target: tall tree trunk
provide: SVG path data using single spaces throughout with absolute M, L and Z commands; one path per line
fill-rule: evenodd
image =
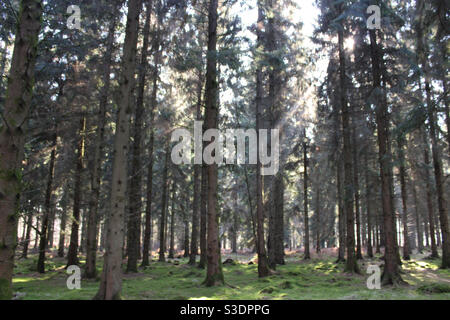
M 412 191 L 413 195 L 414 204 L 415 216 L 416 229 L 417 237 L 417 244 L 418 252 L 421 253 L 423 252 L 423 235 L 421 227 L 421 222 L 418 205 L 419 207 L 418 200 L 416 186 L 416 175 L 414 172 L 414 177 L 413 181 L 414 181 L 411 186 Z
M 316 253 L 319 254 L 321 250 L 320 249 L 320 227 L 321 219 L 320 214 L 321 216 L 320 207 L 320 183 L 318 178 L 317 176 L 317 181 L 315 189 L 316 189 L 316 203 L 315 207 L 316 227 Z
M 264 188 L 263 183 L 263 179 L 261 173 L 261 163 L 259 157 L 259 149 L 260 151 L 259 140 L 260 138 L 258 134 L 257 143 L 257 156 L 258 154 L 256 173 L 256 205 L 257 235 L 257 239 L 258 269 L 258 275 L 260 278 L 268 276 L 270 274 L 269 263 L 266 255 L 264 233 L 264 206 L 263 199 L 264 197 L 263 192 Z M 263 78 L 262 67 L 258 61 L 256 72 L 256 131 L 259 132 L 261 119 L 263 92 Z M 263 35 L 264 21 L 262 4 L 260 0 L 258 0 L 257 42 L 257 49 L 262 50 L 263 48 Z
M 115 16 L 110 24 L 106 41 L 105 62 L 102 72 L 102 77 L 104 84 L 101 90 L 97 120 L 98 124 L 96 133 L 93 168 L 91 179 L 91 192 L 89 200 L 89 210 L 87 227 L 86 256 L 86 266 L 84 276 L 89 279 L 93 279 L 97 276 L 96 263 L 98 223 L 99 218 L 98 215 L 101 175 L 101 170 L 104 154 L 104 141 L 106 121 L 106 113 L 110 88 L 111 78 L 110 79 L 112 61 L 114 44 L 114 34 L 117 24 L 117 19 Z
M 129 211 L 127 233 L 127 253 L 128 259 L 126 273 L 137 273 L 137 262 L 140 250 L 139 249 L 141 229 L 142 185 L 142 177 L 140 173 L 142 163 L 141 159 L 142 139 L 142 133 L 144 109 L 144 94 L 147 66 L 147 61 L 149 44 L 150 24 L 151 20 L 152 0 L 145 1 L 146 11 L 146 15 L 143 33 L 143 45 L 141 51 L 141 56 L 139 68 L 136 106 L 135 111 L 133 137 L 131 174 L 129 198 Z
M 303 155 L 304 177 L 303 185 L 304 187 L 303 193 L 304 215 L 304 227 L 305 231 L 304 238 L 304 260 L 309 260 L 310 258 L 309 230 L 309 223 L 308 200 L 308 165 L 309 167 L 308 153 L 307 149 L 308 147 L 306 134 L 306 130 L 303 131 L 304 136 L 303 147 Z
M 391 158 L 392 158 L 389 145 L 389 117 L 385 89 L 382 85 L 381 80 L 383 65 L 382 51 L 377 41 L 377 35 L 375 30 L 369 30 L 373 78 L 373 89 L 372 94 L 376 95 L 375 101 L 378 101 L 376 108 L 376 116 L 379 156 L 381 184 L 383 217 L 384 222 L 385 246 L 385 266 L 383 271 L 382 280 L 382 285 L 402 283 L 398 262 L 398 251 L 396 245 L 395 225 L 393 204 L 391 196 L 392 176 Z
M 339 68 L 340 96 L 340 104 L 342 115 L 343 147 L 344 173 L 344 205 L 347 224 L 346 223 L 347 237 L 347 257 L 345 271 L 352 273 L 360 273 L 355 255 L 354 220 L 353 199 L 354 201 L 352 174 L 351 134 L 350 119 L 350 112 L 347 100 L 346 77 L 346 60 L 344 48 L 344 33 L 341 28 L 338 32 Z M 342 8 L 339 9 L 342 13 Z
M 35 60 L 37 48 L 38 36 L 41 27 L 42 7 L 42 0 L 22 0 L 17 25 L 15 44 L 11 64 L 7 93 L 2 114 L 0 130 L 0 237 L 1 241 L 0 250 L 0 299 L 10 299 L 12 295 L 12 278 L 14 263 L 14 255 L 17 244 L 17 224 L 21 184 L 21 173 L 26 127 L 26 122 L 30 107 L 33 89 Z
M 175 234 L 174 235 L 175 230 L 175 196 L 176 192 L 175 183 L 175 179 L 172 184 L 171 197 L 171 203 L 170 224 L 170 238 L 169 251 L 168 258 L 170 259 L 174 259 L 175 249 L 175 242 L 174 240 Z
M 183 257 L 185 258 L 190 257 L 190 251 L 189 230 L 189 213 L 188 215 L 189 209 L 189 197 L 187 196 L 184 201 L 185 201 L 185 205 L 181 204 L 181 209 L 183 213 L 184 233 L 184 239 L 183 243 L 184 251 Z M 195 259 L 194 262 L 195 264 Z
M 208 188 L 207 199 L 207 268 L 206 277 L 204 283 L 207 286 L 212 286 L 224 283 L 220 254 L 217 203 L 218 164 L 214 163 L 206 165 L 207 173 Z M 205 103 L 206 110 L 205 123 L 205 129 L 218 129 L 218 119 L 219 109 L 218 102 L 219 86 L 217 74 L 217 32 L 218 10 L 218 0 L 210 0 L 208 14 L 208 46 L 207 65 L 206 80 Z
M 142 6 L 142 0 L 129 0 L 125 38 L 123 50 L 122 65 L 122 72 L 120 82 L 120 94 L 117 114 L 116 127 L 116 131 L 114 141 L 114 156 L 112 174 L 111 203 L 110 212 L 107 222 L 106 249 L 104 257 L 104 264 L 99 291 L 95 297 L 96 299 L 107 300 L 120 299 L 122 283 L 122 252 L 123 246 L 125 202 L 126 189 L 127 185 L 127 157 L 129 148 L 130 124 L 130 115 L 132 112 L 131 98 L 133 97 L 135 85 L 135 79 L 134 75 L 136 64 L 136 58 L 139 18 Z
M 373 218 L 372 217 L 371 198 L 370 194 L 371 188 L 370 178 L 369 174 L 370 170 L 367 153 L 364 154 L 365 169 L 365 173 L 366 195 L 366 199 L 367 221 L 368 234 L 367 245 L 367 254 L 369 258 L 373 258 L 372 236 L 372 222 Z
M 27 214 L 27 218 L 26 233 L 24 242 L 23 246 L 22 255 L 21 257 L 24 259 L 27 259 L 29 245 L 31 240 L 31 235 L 32 223 L 33 217 L 31 209 Z
M 201 184 L 201 165 L 197 164 L 194 164 L 194 187 L 192 219 L 192 223 L 191 244 L 189 260 L 188 265 L 194 265 L 196 261 L 196 257 L 198 254 L 198 242 L 199 230 L 200 204 L 201 196 L 200 192 Z M 197 86 L 197 106 L 196 115 L 197 121 L 201 121 L 202 90 L 204 81 L 200 70 L 200 73 Z
M 207 236 L 207 175 L 206 164 L 203 164 L 201 170 L 201 189 L 200 212 L 200 259 L 198 267 L 204 269 L 206 266 L 207 254 L 206 256 L 207 244 L 207 240 L 206 242 Z
M 67 218 L 66 207 L 63 207 L 63 209 L 61 213 L 60 224 L 59 242 L 58 247 L 58 254 L 57 252 L 58 257 L 64 257 L 65 242 L 66 228 Z
M 361 221 L 360 217 L 361 213 L 360 206 L 359 178 L 359 163 L 358 150 L 358 146 L 356 138 L 356 131 L 355 127 L 357 122 L 354 119 L 352 122 L 354 127 L 352 131 L 353 155 L 353 183 L 355 207 L 356 232 L 356 258 L 360 260 L 363 259 L 362 253 L 361 238 Z
M 162 190 L 161 209 L 160 221 L 159 236 L 159 240 L 160 244 L 159 253 L 159 262 L 165 262 L 166 240 L 166 234 L 165 230 L 166 226 L 166 215 L 167 205 L 166 205 L 168 194 L 167 196 L 168 191 L 168 187 L 169 181 L 168 177 L 169 155 L 170 151 L 169 149 L 170 145 L 167 139 L 165 149 L 165 157 L 163 173 L 163 183 Z
M 80 211 L 81 209 L 81 195 L 82 173 L 84 164 L 85 144 L 86 118 L 85 114 L 82 114 L 80 121 L 78 146 L 75 175 L 74 180 L 74 196 L 73 211 L 71 231 L 69 248 L 67 258 L 67 267 L 73 265 L 79 265 L 78 255 L 77 257 L 79 242 Z
M 47 184 L 45 201 L 45 205 L 43 220 L 40 233 L 41 234 L 39 246 L 39 255 L 37 265 L 37 271 L 40 273 L 45 273 L 45 253 L 48 243 L 47 238 L 47 234 L 51 208 L 52 193 L 53 189 L 54 172 L 56 155 L 57 141 L 57 129 L 55 124 L 55 131 L 53 137 L 52 147 L 49 165 L 49 170 Z
M 428 120 L 431 141 L 433 165 L 438 203 L 439 217 L 441 226 L 442 242 L 442 263 L 441 268 L 445 269 L 450 268 L 450 234 L 447 209 L 447 200 L 444 194 L 445 188 L 442 167 L 442 161 L 439 148 L 437 132 L 436 108 L 432 98 L 432 93 L 430 71 L 430 67 L 428 63 L 428 47 L 426 43 L 424 26 L 425 4 L 424 0 L 418 0 L 416 4 L 417 8 L 418 21 L 416 26 L 416 30 L 418 42 L 417 46 L 419 61 L 421 65 L 422 71 L 425 81 L 425 89 Z
M 398 155 L 400 164 L 399 169 L 402 203 L 403 213 L 402 217 L 403 229 L 403 241 L 404 239 L 403 248 L 403 260 L 410 260 L 410 244 L 408 226 L 408 213 L 407 202 L 408 197 L 406 187 L 406 177 L 405 158 L 403 149 L 405 145 L 405 140 L 403 135 L 399 135 L 397 140 L 398 148 Z
M 431 248 L 431 258 L 438 258 L 439 256 L 437 249 L 435 233 L 434 210 L 430 177 L 429 166 L 430 168 L 429 151 L 429 147 L 427 141 L 427 133 L 425 128 L 421 128 L 423 141 L 424 153 L 424 165 L 425 163 L 424 170 L 425 172 L 424 177 L 426 188 L 426 196 L 428 216 L 429 232 L 429 236 Z M 427 238 L 428 241 L 428 235 Z
M 149 162 L 147 170 L 147 179 L 146 202 L 145 225 L 143 245 L 142 264 L 144 267 L 149 265 L 149 256 L 152 251 L 152 238 L 153 236 L 152 231 L 153 227 L 152 220 L 152 206 L 153 198 L 152 194 L 153 186 L 153 169 L 154 159 L 153 155 L 154 147 L 154 130 L 153 126 L 154 122 L 154 117 L 157 104 L 158 83 L 159 75 L 159 68 L 161 52 L 160 47 L 160 31 L 159 16 L 157 20 L 157 30 L 154 41 L 154 51 L 153 55 L 154 61 L 153 84 L 152 93 L 150 103 L 150 118 L 149 123 L 150 129 L 149 150 L 148 152 Z

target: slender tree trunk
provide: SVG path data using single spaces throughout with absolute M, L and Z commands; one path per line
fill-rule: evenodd
M 218 165 L 215 163 L 207 165 L 208 196 L 207 213 L 207 269 L 206 278 L 204 282 L 205 286 L 212 286 L 224 283 L 220 253 L 218 224 L 217 199 Z M 206 114 L 205 120 L 206 130 L 211 129 L 217 129 L 219 109 L 218 103 L 219 85 L 217 78 L 217 36 L 218 6 L 218 0 L 209 0 L 208 28 L 208 47 L 205 100 Z
M 206 236 L 207 230 L 207 175 L 206 164 L 203 164 L 201 170 L 201 196 L 200 207 L 201 205 L 200 212 L 200 259 L 198 267 L 202 269 L 206 268 L 206 251 L 207 243 L 206 239 L 207 235 Z
M 166 216 L 167 204 L 166 206 L 169 180 L 168 177 L 169 155 L 170 151 L 169 149 L 170 145 L 167 139 L 165 149 L 165 157 L 163 173 L 163 183 L 162 190 L 161 209 L 160 221 L 159 236 L 159 240 L 160 244 L 159 253 L 159 262 L 165 262 L 166 240 L 166 231 L 165 233 L 166 225 Z
M 96 263 L 97 246 L 98 216 L 101 175 L 101 170 L 104 154 L 104 141 L 106 121 L 106 115 L 111 78 L 110 78 L 114 43 L 114 34 L 117 22 L 115 17 L 110 24 L 106 42 L 105 59 L 105 63 L 102 74 L 104 84 L 101 90 L 97 120 L 98 124 L 96 134 L 93 169 L 91 179 L 91 192 L 89 200 L 89 208 L 87 228 L 86 255 L 86 266 L 84 276 L 89 279 L 93 279 L 97 276 Z
M 338 220 L 339 232 L 339 241 L 338 256 L 337 263 L 345 261 L 345 241 L 346 237 L 345 232 L 345 211 L 343 206 L 342 195 L 342 179 L 341 160 L 339 155 L 336 165 L 336 172 L 337 180 L 336 178 L 337 190 L 338 212 L 338 216 L 339 222 Z
M 425 1 L 421 0 L 418 0 L 416 4 L 417 8 L 417 17 L 418 21 L 416 26 L 416 30 L 418 42 L 417 51 L 425 81 L 425 89 L 427 110 L 431 142 L 432 154 L 434 173 L 438 203 L 439 219 L 440 219 L 442 239 L 442 263 L 441 268 L 445 269 L 450 268 L 450 234 L 447 207 L 447 200 L 445 196 L 445 189 L 442 166 L 442 160 L 439 148 L 437 132 L 436 108 L 432 98 L 432 92 L 430 72 L 430 67 L 428 63 L 428 47 L 426 43 L 424 25 L 425 5 Z
M 309 230 L 309 223 L 308 200 L 308 168 L 309 164 L 307 147 L 308 149 L 306 134 L 306 130 L 303 131 L 304 136 L 303 149 L 303 155 L 304 177 L 303 185 L 304 187 L 303 193 L 304 215 L 304 227 L 305 231 L 304 240 L 304 260 L 309 260 L 310 258 Z
M 404 239 L 403 248 L 403 260 L 410 260 L 410 244 L 408 226 L 408 214 L 407 201 L 408 197 L 406 187 L 406 173 L 404 151 L 403 149 L 405 144 L 404 137 L 400 135 L 397 140 L 398 146 L 398 153 L 400 165 L 399 168 L 400 181 L 403 212 L 402 218 L 403 226 L 403 241 Z
M 263 199 L 264 197 L 263 192 L 264 188 L 263 183 L 263 179 L 261 173 L 261 163 L 259 157 L 259 149 L 260 151 L 259 140 L 260 138 L 258 134 L 257 143 L 257 155 L 258 155 L 256 171 L 256 199 L 257 243 L 256 243 L 258 258 L 258 276 L 261 278 L 270 275 L 269 262 L 266 255 L 264 233 L 264 206 Z M 263 82 L 262 66 L 258 63 L 256 71 L 256 131 L 259 132 L 261 119 L 263 92 Z M 258 1 L 257 42 L 257 46 L 259 50 L 263 49 L 263 30 L 264 25 L 263 10 L 261 1 Z
M 376 115 L 379 156 L 382 197 L 382 204 L 384 225 L 385 243 L 385 266 L 383 271 L 382 280 L 382 285 L 402 283 L 398 262 L 398 253 L 396 245 L 394 210 L 391 195 L 392 176 L 391 159 L 392 158 L 389 146 L 389 117 L 386 98 L 385 88 L 382 88 L 381 79 L 383 64 L 382 50 L 377 42 L 376 30 L 370 30 L 372 71 L 373 73 L 373 94 L 375 94 L 378 102 L 376 106 Z
M 172 184 L 171 199 L 171 205 L 170 226 L 170 240 L 169 253 L 168 258 L 170 259 L 174 259 L 175 249 L 175 243 L 174 239 L 175 235 L 174 236 L 175 228 L 175 193 L 176 195 L 175 180 Z
M 365 168 L 365 173 L 366 195 L 366 201 L 367 219 L 368 231 L 367 250 L 367 254 L 369 258 L 373 258 L 372 236 L 372 217 L 371 198 L 370 194 L 371 188 L 369 172 L 370 170 L 367 153 L 366 152 L 364 156 Z
M 354 127 L 352 131 L 353 155 L 353 181 L 355 208 L 356 232 L 356 258 L 360 260 L 363 259 L 362 253 L 361 236 L 361 221 L 360 214 L 361 216 L 360 203 L 359 180 L 359 167 L 358 146 L 356 138 L 356 130 Z M 356 121 L 353 121 L 353 126 L 356 127 Z
M 27 217 L 26 233 L 23 247 L 22 256 L 23 259 L 27 259 L 29 245 L 31 240 L 30 237 L 31 239 L 32 220 L 33 220 L 32 211 L 30 210 L 27 215 L 28 219 Z
M 350 112 L 347 100 L 346 79 L 346 61 L 344 47 L 344 33 L 342 29 L 338 31 L 339 60 L 340 104 L 342 115 L 343 144 L 344 176 L 344 205 L 347 224 L 347 257 L 345 271 L 352 273 L 360 273 L 355 255 L 354 220 L 353 199 L 354 201 L 352 174 L 351 134 L 350 119 Z
M 137 98 L 135 111 L 133 137 L 131 174 L 129 198 L 129 212 L 127 232 L 127 254 L 128 258 L 126 271 L 129 273 L 137 273 L 138 258 L 140 250 L 141 220 L 142 194 L 142 176 L 140 172 L 142 164 L 141 158 L 142 140 L 142 131 L 144 115 L 144 93 L 146 77 L 151 17 L 152 5 L 152 0 L 145 1 L 146 11 L 146 15 L 143 33 L 143 45 L 141 51 L 138 79 Z
M 193 202 L 192 225 L 191 244 L 189 260 L 188 265 L 195 265 L 196 259 L 197 254 L 198 256 L 198 245 L 199 227 L 200 205 L 201 195 L 200 191 L 201 185 L 201 165 L 197 164 L 194 164 L 194 189 Z M 202 91 L 203 85 L 203 78 L 200 72 L 199 80 L 197 86 L 197 116 L 196 114 L 197 122 L 201 120 Z
M 47 231 L 48 227 L 51 208 L 52 193 L 53 189 L 54 172 L 56 155 L 57 139 L 57 129 L 55 125 L 55 129 L 49 165 L 49 170 L 47 184 L 45 202 L 45 209 L 40 234 L 41 234 L 39 246 L 39 255 L 37 265 L 37 271 L 40 273 L 45 273 L 45 253 L 47 246 Z
M 66 207 L 64 207 L 61 213 L 60 226 L 59 240 L 58 249 L 58 257 L 64 257 L 65 242 L 66 228 L 67 218 Z
M 429 153 L 429 149 L 427 141 L 427 135 L 426 130 L 423 128 L 421 128 L 422 133 L 424 148 L 424 164 L 425 174 L 424 176 L 426 188 L 426 196 L 428 216 L 429 231 L 429 235 L 431 247 L 431 258 L 439 258 L 439 254 L 438 254 L 435 235 L 434 210 L 432 194 L 431 187 L 429 167 L 430 167 Z
M 24 147 L 26 127 L 26 122 L 30 107 L 33 89 L 35 60 L 39 33 L 41 25 L 42 10 L 42 1 L 36 0 L 22 0 L 17 25 L 15 44 L 11 64 L 7 93 L 2 113 L 0 129 L 0 237 L 1 241 L 0 250 L 0 299 L 10 299 L 12 295 L 12 278 L 14 263 L 14 255 L 17 244 L 17 224 L 21 186 L 21 170 L 24 153 Z
M 154 122 L 154 116 L 157 104 L 158 83 L 159 73 L 158 71 L 161 52 L 160 48 L 160 24 L 157 18 L 157 32 L 155 36 L 154 55 L 154 62 L 153 85 L 150 107 L 150 119 L 149 123 L 150 129 L 150 136 L 148 158 L 149 156 L 149 164 L 147 170 L 147 184 L 146 203 L 145 226 L 143 246 L 142 265 L 144 267 L 149 265 L 149 256 L 152 251 L 152 231 L 153 227 L 152 220 L 152 205 L 153 197 L 152 199 L 153 181 L 153 169 L 154 159 L 153 155 L 154 147 L 154 130 L 153 126 Z
M 114 141 L 114 156 L 112 174 L 111 203 L 110 212 L 107 220 L 106 251 L 104 257 L 104 263 L 100 287 L 95 299 L 108 300 L 120 299 L 122 283 L 122 254 L 124 234 L 124 221 L 125 199 L 127 183 L 127 156 L 129 148 L 130 122 L 130 115 L 132 111 L 131 98 L 134 93 L 135 82 L 134 75 L 136 64 L 136 58 L 139 18 L 142 6 L 142 0 L 129 0 L 125 38 L 123 50 L 122 65 L 122 72 L 120 82 L 120 94 L 117 114 L 116 127 L 116 131 Z
M 320 245 L 320 228 L 321 220 L 320 214 L 321 216 L 320 207 L 320 192 L 319 178 L 316 184 L 316 203 L 315 207 L 316 225 L 316 253 L 319 254 L 321 250 Z
M 84 164 L 85 142 L 86 120 L 86 116 L 82 113 L 80 121 L 78 148 L 77 158 L 76 163 L 74 190 L 74 199 L 71 232 L 69 248 L 67 258 L 67 267 L 73 265 L 79 265 L 78 255 L 77 257 L 79 242 L 80 211 L 81 209 L 81 195 L 82 173 Z

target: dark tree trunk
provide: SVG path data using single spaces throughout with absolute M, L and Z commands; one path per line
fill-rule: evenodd
M 218 167 L 216 163 L 207 165 L 208 196 L 207 213 L 207 267 L 206 278 L 204 282 L 206 286 L 212 286 L 224 283 L 220 254 L 217 203 L 217 191 Z M 216 129 L 218 126 L 218 120 L 219 108 L 218 104 L 219 84 L 217 78 L 217 36 L 218 6 L 218 0 L 210 0 L 208 13 L 208 48 L 207 63 L 206 82 L 205 101 L 206 113 L 205 120 L 206 130 L 211 129 Z
M 308 196 L 308 165 L 309 167 L 308 153 L 307 149 L 308 147 L 307 143 L 306 130 L 304 130 L 303 154 L 304 178 L 303 184 L 304 188 L 303 193 L 304 215 L 304 227 L 305 231 L 304 238 L 304 259 L 309 261 L 310 257 L 309 231 L 309 227 Z
M 382 285 L 403 283 L 400 273 L 398 262 L 398 253 L 396 243 L 394 212 L 393 204 L 391 194 L 392 179 L 391 154 L 389 146 L 389 115 L 387 105 L 385 89 L 381 83 L 381 77 L 383 66 L 382 50 L 377 42 L 376 30 L 370 30 L 370 41 L 373 78 L 373 92 L 378 102 L 376 106 L 376 115 L 380 170 L 382 197 L 382 201 L 385 241 L 385 266 L 383 271 L 382 280 Z
M 361 224 L 360 213 L 361 215 L 360 207 L 360 203 L 359 180 L 359 163 L 358 150 L 358 146 L 356 138 L 356 130 L 357 129 L 353 128 L 352 132 L 353 154 L 353 183 L 355 202 L 355 209 L 356 231 L 356 258 L 360 260 L 363 259 L 362 253 L 361 238 Z M 354 128 L 357 125 L 355 120 L 352 122 Z
M 424 169 L 425 173 L 424 176 L 426 188 L 426 196 L 428 216 L 429 231 L 429 235 L 431 247 L 431 258 L 439 258 L 439 255 L 437 249 L 435 233 L 434 210 L 432 194 L 430 178 L 430 172 L 429 147 L 427 141 L 427 134 L 425 128 L 421 128 L 422 133 L 424 152 L 424 165 L 425 163 Z
M 372 222 L 373 218 L 372 217 L 371 198 L 370 193 L 371 189 L 370 176 L 369 174 L 370 170 L 367 153 L 364 155 L 365 169 L 365 173 L 366 195 L 366 199 L 367 221 L 368 234 L 367 245 L 367 254 L 369 258 L 373 258 L 372 236 Z
M 160 46 L 160 29 L 159 21 L 157 21 L 158 26 L 157 29 L 157 33 L 155 37 L 154 65 L 155 67 L 153 75 L 153 86 L 150 107 L 150 118 L 149 125 L 151 129 L 150 136 L 148 158 L 149 156 L 149 164 L 147 170 L 147 183 L 146 202 L 145 225 L 142 260 L 142 266 L 149 266 L 149 257 L 152 251 L 152 231 L 153 227 L 152 220 L 152 205 L 153 197 L 152 199 L 153 181 L 153 167 L 154 161 L 153 157 L 154 145 L 154 131 L 153 126 L 154 122 L 154 118 L 157 102 L 158 84 L 160 57 L 161 53 Z
M 441 268 L 445 269 L 450 268 L 450 234 L 447 207 L 447 200 L 445 196 L 445 189 L 442 165 L 442 160 L 439 148 L 437 129 L 436 108 L 432 98 L 432 88 L 428 52 L 429 51 L 425 39 L 424 31 L 425 1 L 418 0 L 416 4 L 417 8 L 418 21 L 416 28 L 418 43 L 417 47 L 418 55 L 425 81 L 426 104 L 427 108 L 428 120 L 431 142 L 432 154 L 434 173 L 438 203 L 438 207 L 442 238 L 442 263 Z
M 201 205 L 200 212 L 200 259 L 198 267 L 202 269 L 206 268 L 206 249 L 207 243 L 206 245 L 207 221 L 207 175 L 206 166 L 207 165 L 203 164 L 201 170 L 201 196 L 200 207 Z
M 192 224 L 191 243 L 189 260 L 188 265 L 195 265 L 196 261 L 196 257 L 198 254 L 198 246 L 200 209 L 201 193 L 201 165 L 195 163 L 194 168 L 194 187 L 192 219 Z M 200 74 L 197 86 L 197 116 L 196 114 L 197 121 L 200 121 L 202 117 L 201 113 L 202 99 L 203 77 L 200 71 Z
M 266 253 L 264 234 L 264 211 L 263 194 L 262 194 L 264 187 L 261 172 L 261 163 L 258 156 L 256 172 L 256 206 L 257 236 L 257 243 L 256 243 L 258 258 L 258 274 L 259 278 L 266 277 L 270 274 L 269 264 Z M 256 71 L 256 132 L 260 129 L 262 107 L 263 91 L 262 66 L 258 64 Z M 263 50 L 263 33 L 262 28 L 264 27 L 263 12 L 261 1 L 258 1 L 257 41 L 258 49 Z M 259 156 L 259 136 L 258 134 L 257 153 Z
M 111 202 L 109 215 L 106 220 L 107 225 L 106 228 L 107 233 L 105 241 L 106 247 L 104 258 L 104 263 L 99 290 L 95 297 L 96 299 L 107 300 L 115 300 L 121 298 L 122 281 L 122 267 L 123 251 L 124 229 L 125 221 L 124 217 L 127 182 L 127 155 L 129 151 L 130 123 L 130 118 L 133 108 L 131 103 L 135 88 L 135 82 L 136 56 L 138 35 L 139 19 L 142 6 L 142 0 L 129 0 L 127 18 L 125 38 L 123 47 L 122 66 L 120 81 L 120 91 L 116 123 L 116 130 L 114 140 L 114 156 L 112 172 L 112 180 L 110 201 Z
M 61 213 L 60 226 L 59 240 L 58 249 L 58 257 L 64 257 L 65 241 L 66 229 L 67 217 L 66 208 L 65 205 Z
M 169 180 L 168 177 L 169 155 L 170 151 L 169 149 L 170 145 L 167 140 L 165 150 L 165 157 L 163 173 L 163 184 L 162 188 L 161 209 L 160 221 L 159 236 L 160 247 L 159 250 L 159 262 L 165 262 L 166 238 L 166 234 L 165 230 L 166 226 L 166 213 L 167 205 L 166 207 Z
M 174 236 L 175 228 L 175 195 L 176 191 L 175 184 L 175 180 L 172 184 L 171 197 L 171 205 L 170 226 L 170 242 L 168 258 L 170 259 L 174 259 L 175 249 L 175 243 L 174 239 L 175 235 Z
M 48 242 L 47 240 L 49 219 L 50 217 L 52 195 L 55 166 L 56 153 L 57 143 L 57 129 L 55 125 L 55 129 L 49 165 L 49 170 L 47 184 L 45 202 L 45 207 L 44 212 L 43 221 L 41 225 L 39 249 L 39 255 L 37 265 L 37 271 L 40 273 L 45 273 L 45 254 L 47 247 Z
M 67 267 L 73 265 L 78 265 L 79 263 L 78 257 L 79 233 L 80 218 L 81 200 L 81 192 L 82 174 L 84 163 L 85 141 L 86 122 L 86 118 L 84 114 L 81 117 L 80 121 L 78 149 L 75 174 L 74 181 L 74 198 L 73 211 L 71 233 L 70 240 L 69 249 L 67 257 Z
M 408 211 L 407 205 L 408 197 L 406 187 L 406 177 L 405 158 L 403 149 L 405 145 L 404 136 L 400 135 L 397 140 L 398 148 L 398 155 L 400 164 L 399 169 L 400 180 L 401 188 L 402 206 L 403 210 L 402 220 L 403 226 L 403 241 L 404 239 L 403 248 L 403 260 L 410 260 L 410 244 L 408 226 Z
M 1 120 L 0 133 L 0 236 L 2 243 L 0 247 L 0 300 L 12 299 L 12 279 L 14 263 L 14 255 L 17 244 L 17 224 L 21 185 L 21 175 L 22 161 L 24 154 L 24 148 L 27 119 L 31 103 L 34 80 L 34 71 L 39 32 L 41 27 L 41 20 L 43 9 L 42 0 L 21 0 L 20 11 L 17 22 L 17 29 L 8 82 L 7 92 L 3 107 Z
M 102 75 L 104 85 L 101 90 L 98 113 L 97 118 L 98 124 L 95 141 L 94 161 L 91 182 L 91 194 L 89 200 L 89 209 L 87 230 L 86 253 L 86 266 L 84 276 L 89 279 L 94 279 L 97 275 L 96 264 L 97 242 L 98 220 L 98 215 L 101 175 L 101 169 L 104 153 L 104 141 L 106 121 L 106 113 L 111 80 L 110 78 L 114 40 L 114 34 L 117 23 L 115 17 L 109 26 L 105 54 L 105 63 Z
M 347 224 L 346 223 L 347 237 L 347 254 L 345 271 L 352 273 L 360 273 L 357 263 L 355 255 L 354 221 L 353 201 L 354 199 L 353 189 L 352 168 L 351 132 L 350 121 L 350 112 L 347 100 L 346 79 L 346 60 L 344 48 L 344 33 L 342 29 L 338 31 L 339 66 L 340 100 L 340 104 L 342 115 L 343 147 L 344 173 L 344 205 Z
M 31 239 L 32 220 L 33 220 L 32 211 L 30 210 L 31 211 L 27 213 L 27 217 L 26 232 L 25 239 L 23 243 L 23 245 L 22 258 L 27 259 L 29 245 L 31 240 L 30 237 Z
M 143 42 L 140 61 L 138 79 L 137 95 L 134 122 L 133 134 L 132 157 L 131 174 L 129 198 L 129 212 L 127 232 L 127 253 L 128 259 L 126 272 L 136 274 L 140 249 L 141 223 L 142 191 L 142 177 L 140 173 L 142 163 L 141 159 L 142 139 L 144 112 L 144 91 L 146 78 L 150 28 L 152 5 L 152 0 L 145 1 L 146 11 L 146 15 L 143 33 Z

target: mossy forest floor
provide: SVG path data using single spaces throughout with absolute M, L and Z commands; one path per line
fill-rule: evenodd
M 369 264 L 383 264 L 379 255 L 372 259 L 365 259 L 359 262 L 363 275 L 350 275 L 343 272 L 344 265 L 335 263 L 336 257 L 330 254 L 314 255 L 310 261 L 302 261 L 302 254 L 291 252 L 286 257 L 286 265 L 278 266 L 276 272 L 268 278 L 258 279 L 256 264 L 248 264 L 251 260 L 256 258 L 252 255 L 223 254 L 222 259 L 232 258 L 236 264 L 225 264 L 223 269 L 226 285 L 208 288 L 201 285 L 206 271 L 187 265 L 187 259 L 169 259 L 164 263 L 153 261 L 150 266 L 135 274 L 124 274 L 122 295 L 123 299 L 136 300 L 175 300 L 223 299 L 240 300 L 281 299 L 285 300 L 336 299 L 450 299 L 450 270 L 439 270 L 439 260 L 430 260 L 425 257 L 427 253 L 413 255 L 411 261 L 403 261 L 403 278 L 410 286 L 392 287 L 383 287 L 379 290 L 368 290 L 366 283 L 369 274 L 365 273 Z M 52 258 L 49 253 L 45 275 L 35 272 L 37 257 L 31 254 L 28 259 L 16 260 L 15 274 L 13 280 L 13 289 L 18 298 L 26 300 L 50 300 L 91 299 L 98 290 L 99 280 L 81 280 L 81 290 L 69 290 L 66 285 L 68 275 L 65 269 L 65 258 Z M 100 256 L 98 267 L 100 272 L 102 261 Z

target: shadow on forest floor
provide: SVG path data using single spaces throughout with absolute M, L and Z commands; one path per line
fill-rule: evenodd
M 334 256 L 326 253 L 315 255 L 308 261 L 303 261 L 301 253 L 291 252 L 286 255 L 286 264 L 279 266 L 272 276 L 258 280 L 256 260 L 252 254 L 224 254 L 222 260 L 233 259 L 234 263 L 223 265 L 224 274 L 226 285 L 217 287 L 207 288 L 202 285 L 206 271 L 188 265 L 185 258 L 167 260 L 163 263 L 153 261 L 149 267 L 140 270 L 139 274 L 124 274 L 123 283 L 123 298 L 137 300 L 159 300 L 216 299 L 251 300 L 280 299 L 284 300 L 337 299 L 450 299 L 450 271 L 438 269 L 440 260 L 427 260 L 424 255 L 414 255 L 410 261 L 403 261 L 403 277 L 410 285 L 405 287 L 388 287 L 377 290 L 367 290 L 366 282 L 369 275 L 364 273 L 371 264 L 383 265 L 380 256 L 359 261 L 363 275 L 348 275 L 343 272 L 343 264 L 336 264 Z M 36 266 L 37 256 L 31 255 L 29 259 L 16 261 L 15 275 L 13 281 L 14 290 L 24 300 L 90 299 L 96 294 L 99 284 L 98 280 L 81 280 L 81 290 L 68 290 L 66 284 L 67 276 L 65 268 L 65 260 L 61 258 L 50 258 L 46 264 L 46 274 L 42 275 L 34 271 Z M 99 274 L 102 264 L 101 257 L 98 262 Z

